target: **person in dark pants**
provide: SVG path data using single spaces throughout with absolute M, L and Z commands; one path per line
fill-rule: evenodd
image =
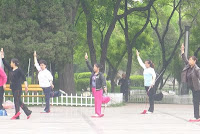
M 198 60 L 195 56 L 191 56 L 188 61 L 188 58 L 187 60 L 184 50 L 184 44 L 182 44 L 181 49 L 182 58 L 185 64 L 185 66 L 183 70 L 182 69 L 181 79 L 183 83 L 187 83 L 188 89 L 189 87 L 192 91 L 193 99 L 194 115 L 194 119 L 191 119 L 188 121 L 193 122 L 200 121 L 199 109 L 200 99 L 200 69 L 196 64 L 196 63 Z
M 28 85 L 26 79 L 26 78 L 23 72 L 19 67 L 19 61 L 16 59 L 12 59 L 10 65 L 5 61 L 4 56 L 4 52 L 2 48 L 1 50 L 1 55 L 3 63 L 8 70 L 9 70 L 10 74 L 10 87 L 12 91 L 14 99 L 15 109 L 16 112 L 14 116 L 11 118 L 12 120 L 19 119 L 20 114 L 20 107 L 21 107 L 27 116 L 27 119 L 29 119 L 31 115 L 32 111 L 30 111 L 27 107 L 21 100 L 21 96 L 22 90 L 21 81 L 24 81 L 26 94 L 28 91 Z
M 4 89 L 6 88 L 7 76 L 3 69 L 3 68 L 0 67 L 0 110 L 4 109 L 2 104 L 3 102 Z
M 125 102 L 128 102 L 129 88 L 129 83 L 127 79 L 126 81 L 126 74 L 123 73 L 122 76 L 123 77 L 119 80 L 118 85 L 122 85 L 120 87 L 120 93 L 123 93 L 124 98 Z
M 150 114 L 154 112 L 154 97 L 153 97 L 155 93 L 155 89 L 153 88 L 155 83 L 156 75 L 154 68 L 154 65 L 151 60 L 146 60 L 144 64 L 139 55 L 139 53 L 140 52 L 136 51 L 137 58 L 140 65 L 144 70 L 143 74 L 144 76 L 144 83 L 145 89 L 147 93 L 147 94 L 149 97 L 149 102 L 150 106 L 148 111 L 147 114 Z
M 62 95 L 60 94 L 64 92 L 60 90 L 61 91 L 52 91 L 54 87 L 53 82 L 53 77 L 50 71 L 46 69 L 47 65 L 47 62 L 44 60 L 40 60 L 38 64 L 36 50 L 34 53 L 34 58 L 35 66 L 37 69 L 39 73 L 38 76 L 39 84 L 40 86 L 43 90 L 45 96 L 45 100 L 46 106 L 44 110 L 45 111 L 40 113 L 49 113 L 50 111 L 50 98 L 53 97 L 58 97 Z

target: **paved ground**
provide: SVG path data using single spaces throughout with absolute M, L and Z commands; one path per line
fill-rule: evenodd
M 193 109 L 192 105 L 177 105 L 155 104 L 155 113 L 150 115 L 144 115 L 138 114 L 144 110 L 145 104 L 127 104 L 126 106 L 120 107 L 110 107 L 106 108 L 104 117 L 96 119 L 89 117 L 93 114 L 94 108 L 92 107 L 51 107 L 51 113 L 47 114 L 43 114 L 39 113 L 44 109 L 40 107 L 30 107 L 31 110 L 33 110 L 33 114 L 29 120 L 27 120 L 23 112 L 20 120 L 10 120 L 10 119 L 14 112 L 14 109 L 8 110 L 8 117 L 0 117 L 0 133 L 3 134 L 62 134 L 101 134 L 139 134 L 195 134 L 200 132 L 200 123 L 191 123 L 187 120 L 193 117 Z

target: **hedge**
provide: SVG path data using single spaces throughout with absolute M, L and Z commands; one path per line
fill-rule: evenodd
M 130 86 L 133 87 L 143 87 L 144 85 L 144 77 L 141 75 L 132 75 L 134 76 L 130 76 Z

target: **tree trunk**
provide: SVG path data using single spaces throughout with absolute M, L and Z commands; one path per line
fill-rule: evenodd
M 62 69 L 63 70 L 59 72 L 59 85 L 60 89 L 61 89 L 67 93 L 70 94 L 72 93 L 74 96 L 75 92 L 74 77 L 73 61 L 73 55 L 71 55 L 71 62 L 66 63 Z

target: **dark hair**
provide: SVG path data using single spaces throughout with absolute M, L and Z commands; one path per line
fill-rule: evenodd
M 41 60 L 40 59 L 39 64 L 43 64 L 47 66 L 47 62 L 45 60 Z
M 97 68 L 102 69 L 102 65 L 98 63 L 93 64 L 97 67 Z
M 10 62 L 13 62 L 18 68 L 19 66 L 19 60 L 15 58 L 14 58 L 10 60 L 12 61 Z
M 150 60 L 145 60 L 149 63 L 147 64 L 150 64 L 150 67 L 153 68 L 155 67 L 153 62 Z
M 197 62 L 198 61 L 197 57 L 193 56 L 190 56 L 189 59 L 192 58 L 192 60 L 196 61 Z

